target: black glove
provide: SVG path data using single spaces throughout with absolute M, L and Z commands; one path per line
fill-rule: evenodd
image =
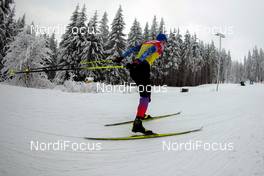
M 128 65 L 127 63 L 125 67 L 129 70 L 133 70 L 137 68 L 138 66 L 138 64 L 130 63 L 128 63 Z
M 132 68 L 132 64 L 130 63 L 128 63 L 128 65 L 127 63 L 125 67 L 129 70 Z
M 112 61 L 116 63 L 119 63 L 125 58 L 121 56 L 117 57 L 115 57 Z

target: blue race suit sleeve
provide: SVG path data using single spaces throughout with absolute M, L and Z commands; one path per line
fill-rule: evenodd
M 140 61 L 144 61 L 147 57 L 156 52 L 157 48 L 154 46 L 151 47 L 144 53 L 142 55 L 139 59 Z
M 140 50 L 141 46 L 142 45 L 138 45 L 129 49 L 123 54 L 122 53 L 122 57 L 124 57 L 124 58 L 130 55 L 135 52 L 138 52 Z

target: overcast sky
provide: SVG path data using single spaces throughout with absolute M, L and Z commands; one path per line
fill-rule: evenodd
M 232 59 L 242 61 L 245 54 L 255 46 L 264 48 L 264 24 L 262 20 L 264 19 L 264 1 L 260 0 L 44 0 L 15 0 L 17 16 L 22 16 L 25 12 L 28 25 L 33 21 L 36 25 L 43 26 L 50 26 L 67 25 L 72 14 L 77 4 L 86 5 L 88 18 L 90 18 L 97 9 L 100 19 L 104 11 L 108 11 L 109 23 L 111 23 L 120 4 L 123 10 L 126 26 L 125 32 L 128 33 L 134 19 L 137 18 L 143 29 L 146 22 L 151 23 L 155 14 L 159 20 L 162 16 L 165 21 L 167 32 L 172 28 L 179 28 L 183 35 L 188 28 L 191 33 L 196 33 L 198 38 L 206 42 L 214 41 L 217 47 L 219 46 L 218 38 L 212 34 L 219 31 L 227 35 L 221 44 L 225 49 L 231 51 Z

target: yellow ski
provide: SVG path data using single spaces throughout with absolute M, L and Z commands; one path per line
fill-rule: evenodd
M 169 117 L 177 115 L 178 115 L 182 112 L 176 112 L 178 113 L 169 114 L 165 115 L 155 116 L 151 118 L 144 120 L 143 121 L 143 122 L 148 121 L 150 121 L 163 118 Z M 106 126 L 116 126 L 120 125 L 129 124 L 135 122 L 132 120 L 130 121 L 121 122 L 109 124 L 103 125 Z
M 179 132 L 165 133 L 161 134 L 145 135 L 136 135 L 125 137 L 84 137 L 84 139 L 93 140 L 132 140 L 143 139 L 156 138 L 172 136 L 180 135 L 196 132 L 201 131 L 203 127 L 200 128 L 191 130 L 190 130 Z

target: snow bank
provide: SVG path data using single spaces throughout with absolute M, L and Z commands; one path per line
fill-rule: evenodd
M 96 83 L 87 83 L 89 84 L 82 82 L 77 82 L 69 80 L 70 81 L 65 81 L 63 85 L 59 85 L 54 88 L 54 89 L 63 91 L 64 92 L 72 92 L 89 93 L 97 93 L 96 87 Z
M 4 81 L 5 84 L 9 84 L 10 85 L 23 87 L 38 88 L 42 88 L 53 89 L 55 86 L 55 84 L 51 82 L 51 81 L 46 78 L 40 79 L 29 79 L 29 81 L 27 82 L 24 81 L 26 80 L 20 79 L 17 77 L 16 77 L 12 79 L 8 79 Z

